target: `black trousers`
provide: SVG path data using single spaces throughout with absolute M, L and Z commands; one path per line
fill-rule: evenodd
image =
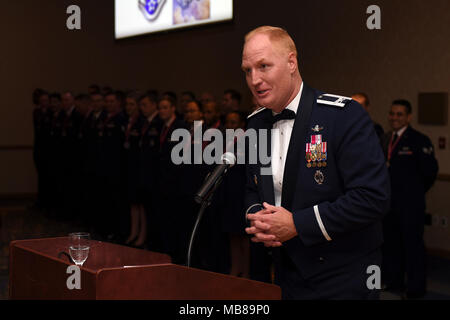
M 422 212 L 415 212 L 411 209 L 407 214 L 393 211 L 389 212 L 385 218 L 383 224 L 384 241 L 383 248 L 383 255 L 382 278 L 386 285 L 393 290 L 402 292 L 406 290 L 407 294 L 418 295 L 424 294 L 426 290 L 426 257 L 424 241 L 423 239 L 425 214 Z
M 377 249 L 363 257 L 343 266 L 326 271 L 313 276 L 307 279 L 303 278 L 300 273 L 293 270 L 293 265 L 289 265 L 288 258 L 283 263 L 283 267 L 289 270 L 284 269 L 281 278 L 277 269 L 280 265 L 276 262 L 276 272 L 275 270 L 276 282 L 281 286 L 282 292 L 282 299 L 289 300 L 378 300 L 380 289 L 368 289 L 367 282 L 371 274 L 367 274 L 367 268 L 372 265 L 381 266 L 381 250 Z

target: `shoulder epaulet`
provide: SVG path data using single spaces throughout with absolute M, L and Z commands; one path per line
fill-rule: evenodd
M 352 100 L 352 98 L 348 97 L 330 94 L 322 94 L 317 98 L 317 102 L 318 104 L 322 104 L 334 106 L 339 107 L 345 107 L 346 104 Z
M 248 119 L 258 113 L 266 109 L 265 107 L 261 107 L 259 108 L 249 115 L 247 118 Z

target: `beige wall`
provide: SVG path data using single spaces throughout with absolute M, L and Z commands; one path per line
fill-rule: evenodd
M 35 87 L 43 87 L 49 90 L 72 89 L 76 92 L 84 91 L 91 82 L 127 89 L 132 88 L 182 91 L 188 89 L 198 93 L 206 89 L 220 96 L 225 88 L 235 88 L 245 93 L 245 103 L 250 100 L 240 67 L 242 38 L 251 28 L 264 24 L 281 25 L 290 32 L 297 44 L 300 55 L 300 67 L 304 80 L 312 86 L 335 94 L 350 95 L 356 91 L 367 91 L 372 101 L 372 117 L 387 129 L 387 112 L 391 101 L 396 98 L 408 98 L 417 111 L 418 92 L 437 91 L 449 92 L 450 86 L 450 27 L 450 2 L 446 0 L 389 0 L 367 1 L 362 0 L 278 1 L 255 0 L 235 1 L 235 22 L 115 41 L 114 36 L 113 0 L 82 0 L 74 1 L 48 0 L 40 2 L 28 1 L 0 1 L 0 40 L 2 44 L 0 64 L 2 103 L 0 110 L 0 146 L 32 144 L 32 134 L 30 94 Z M 0 193 L 26 193 L 35 190 L 35 176 L 30 152 L 2 150 L 0 154 Z M 82 31 L 68 31 L 65 26 L 67 5 L 77 3 L 82 8 Z M 382 9 L 382 30 L 370 31 L 366 28 L 366 8 L 376 2 Z M 428 196 L 432 200 L 430 206 L 448 200 L 448 183 L 437 183 Z M 431 137 L 435 145 L 440 134 L 449 138 L 449 126 L 415 126 Z M 450 173 L 450 154 L 448 149 L 436 151 L 442 173 Z M 442 205 L 439 210 L 448 215 L 448 205 Z

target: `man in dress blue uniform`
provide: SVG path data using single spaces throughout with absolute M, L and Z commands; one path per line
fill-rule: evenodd
M 48 164 L 49 162 L 49 143 L 51 119 L 52 114 L 49 97 L 49 94 L 45 91 L 41 89 L 36 89 L 33 93 L 33 102 L 36 106 L 33 112 L 34 138 L 33 158 L 36 166 L 38 182 L 38 195 L 36 205 L 38 209 L 47 209 L 49 205 L 49 201 L 51 198 L 49 180 L 50 180 L 49 175 L 50 168 Z
M 423 238 L 425 219 L 425 194 L 432 186 L 436 178 L 438 170 L 438 164 L 435 158 L 432 144 L 429 138 L 411 127 L 412 110 L 411 105 L 407 100 L 396 100 L 392 104 L 389 114 L 389 122 L 392 130 L 386 134 L 383 145 L 391 179 L 392 194 L 391 207 L 383 222 L 385 242 L 383 246 L 383 278 L 388 290 L 396 292 L 406 293 L 406 297 L 412 299 L 422 297 L 426 291 L 425 250 Z M 406 272 L 407 282 L 405 287 L 404 278 Z
M 99 232 L 101 236 L 106 236 L 108 240 L 120 241 L 120 237 L 124 234 L 125 230 L 123 230 L 125 223 L 123 223 L 125 204 L 123 197 L 124 188 L 123 181 L 124 155 L 123 148 L 125 140 L 125 132 L 126 118 L 123 112 L 124 95 L 119 90 L 105 95 L 105 109 L 107 114 L 102 123 L 100 147 L 100 160 L 101 165 L 99 175 L 99 180 L 101 184 L 99 198 L 102 204 L 102 210 L 99 214 L 103 222 L 99 226 Z
M 258 144 L 249 146 L 256 149 L 266 142 L 271 158 L 270 164 L 264 165 L 261 160 L 256 164 L 247 164 L 246 211 L 251 226 L 245 229 L 255 242 L 262 242 L 273 249 L 276 283 L 281 286 L 283 299 L 377 299 L 379 291 L 367 285 L 369 275 L 366 270 L 372 265 L 380 266 L 381 260 L 382 229 L 381 220 L 388 209 L 390 192 L 388 175 L 381 147 L 370 118 L 360 105 L 349 98 L 322 93 L 309 87 L 303 82 L 299 72 L 295 44 L 286 31 L 280 28 L 266 26 L 255 29 L 246 36 L 242 59 L 242 68 L 245 73 L 248 86 L 261 108 L 249 116 L 248 128 L 269 130 L 268 139 L 259 138 Z
M 177 222 L 181 219 L 180 215 L 185 214 L 181 200 L 182 194 L 180 179 L 183 174 L 183 166 L 173 164 L 171 156 L 172 150 L 178 142 L 171 140 L 172 133 L 177 129 L 189 129 L 185 121 L 176 116 L 176 107 L 175 100 L 169 96 L 160 99 L 158 106 L 159 116 L 162 122 L 160 134 L 158 158 L 159 157 L 157 182 L 158 186 L 158 193 L 157 197 L 158 201 L 158 216 L 155 221 L 160 227 L 160 234 L 164 248 L 162 252 L 170 254 L 174 263 L 183 263 L 182 259 L 185 255 L 181 254 L 180 243 L 180 229 L 185 227 Z M 155 223 L 153 221 L 148 223 Z
M 147 93 L 139 99 L 140 109 L 146 121 L 144 123 L 141 133 L 141 140 L 139 143 L 140 149 L 139 186 L 138 193 L 139 199 L 143 205 L 147 214 L 148 228 L 148 249 L 159 252 L 164 250 L 163 244 L 160 235 L 160 226 L 157 222 L 158 216 L 157 212 L 158 206 L 158 188 L 157 179 L 159 167 L 159 157 L 160 135 L 163 123 L 158 114 L 158 99 L 156 93 Z
M 61 129 L 61 162 L 62 169 L 60 178 L 61 179 L 63 202 L 63 210 L 62 214 L 64 218 L 70 219 L 74 219 L 78 218 L 78 213 L 77 206 L 80 201 L 78 194 L 77 179 L 79 175 L 80 152 L 78 142 L 79 129 L 82 121 L 82 116 L 76 107 L 74 97 L 71 92 L 64 92 L 62 95 L 62 104 L 64 117 Z
M 367 94 L 362 92 L 360 92 L 352 95 L 352 99 L 361 104 L 362 107 L 370 114 L 371 105 Z M 383 141 L 384 131 L 382 127 L 379 123 L 378 123 L 374 121 L 373 120 L 374 127 L 378 137 L 379 137 L 381 143 L 382 139 Z

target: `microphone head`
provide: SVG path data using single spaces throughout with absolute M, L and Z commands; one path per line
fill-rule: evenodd
M 221 157 L 221 159 L 222 163 L 230 165 L 230 167 L 234 166 L 236 162 L 236 157 L 233 153 L 229 152 L 225 152 Z

